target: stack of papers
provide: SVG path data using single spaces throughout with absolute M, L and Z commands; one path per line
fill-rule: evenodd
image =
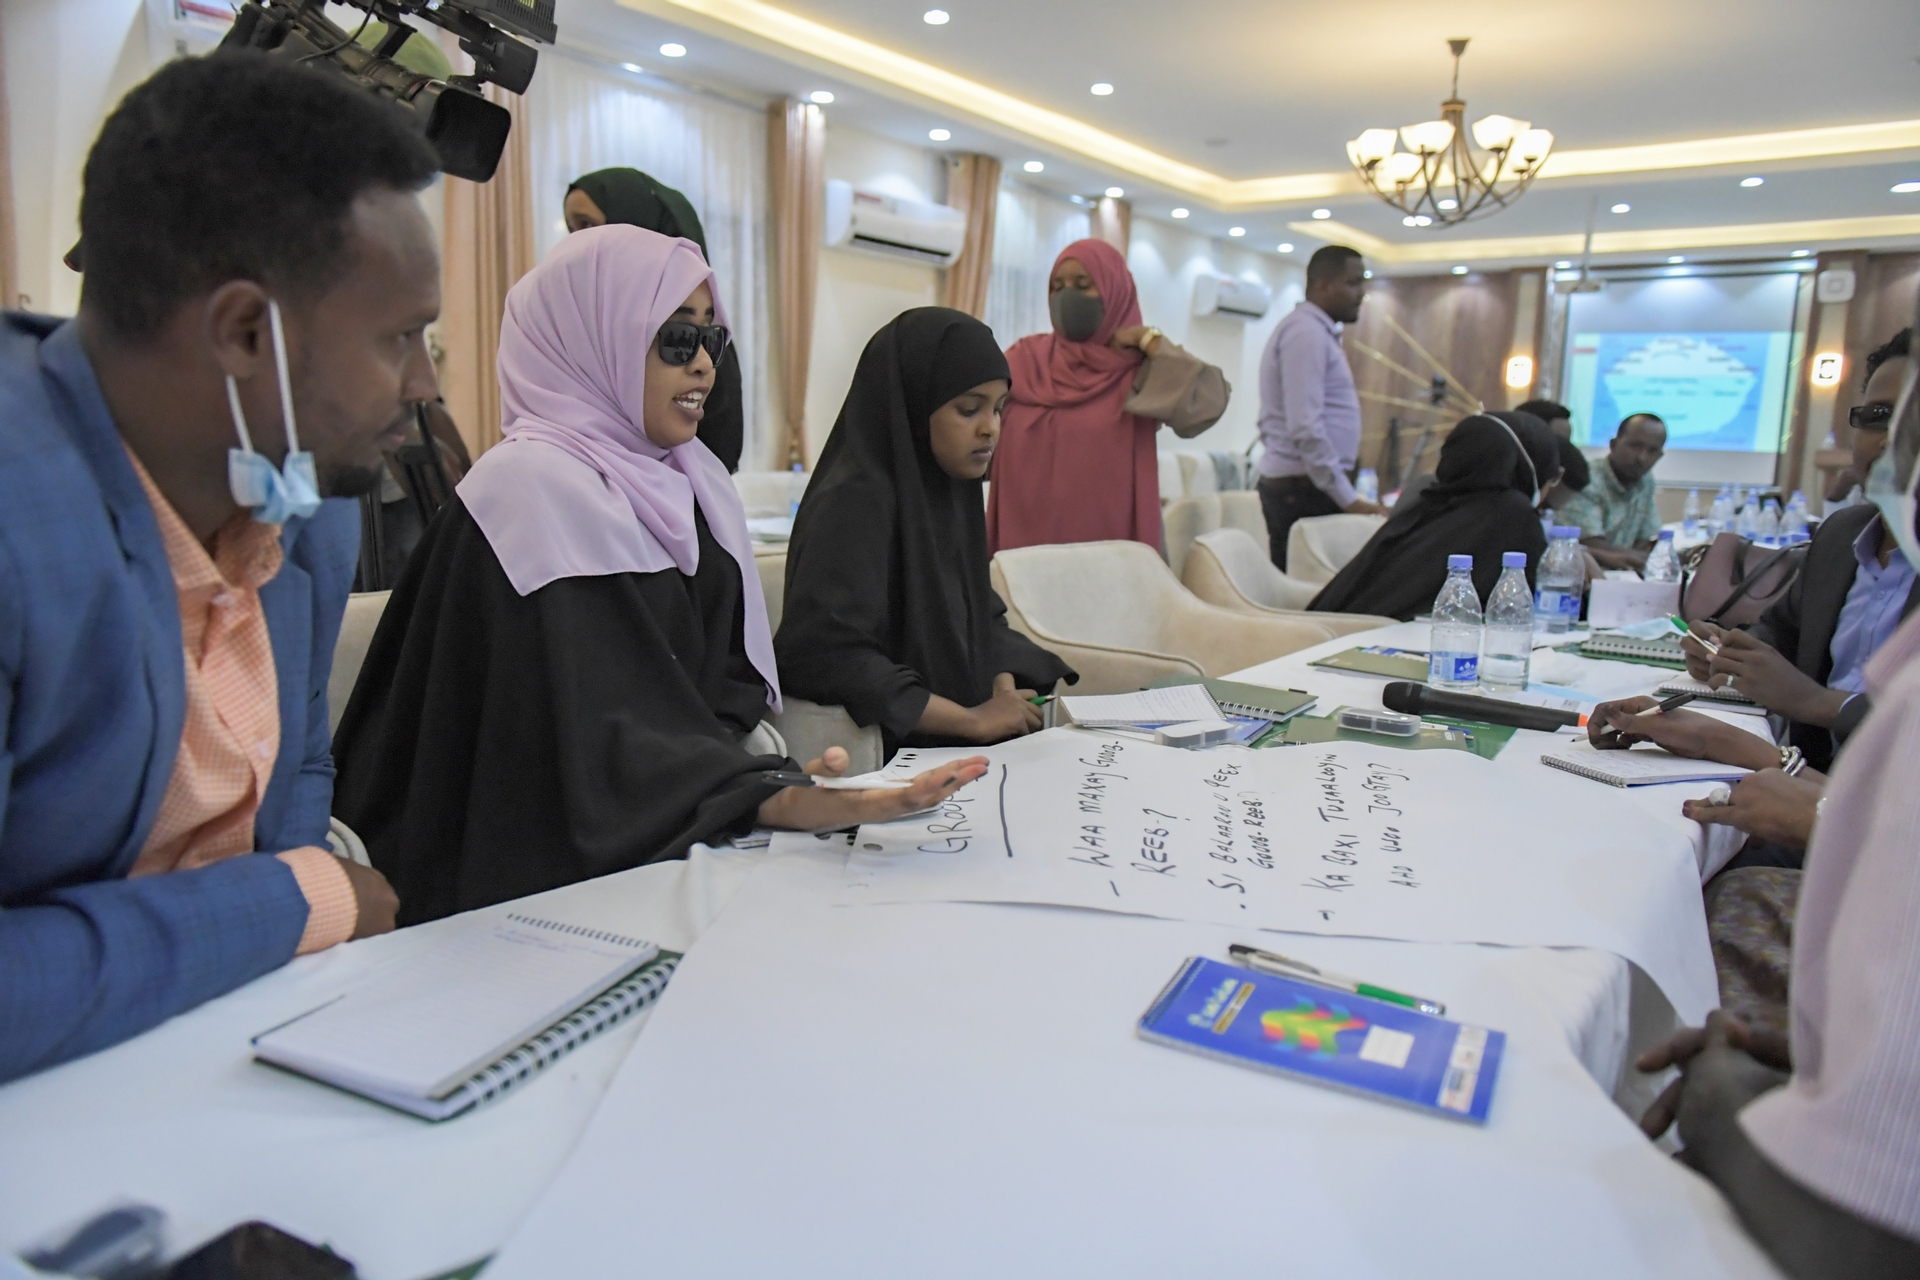
M 1225 720 L 1235 726 L 1234 743 L 1247 743 L 1271 727 L 1270 719 L 1225 714 L 1202 684 L 1152 689 L 1127 694 L 1064 696 L 1056 699 L 1056 723 L 1068 723 L 1086 728 L 1136 734 L 1151 738 L 1155 729 L 1201 721 Z

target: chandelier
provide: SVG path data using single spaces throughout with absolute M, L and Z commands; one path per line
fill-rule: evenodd
M 1469 40 L 1450 39 L 1454 63 L 1452 95 L 1441 104 L 1441 119 L 1395 128 L 1369 128 L 1346 146 L 1356 172 L 1371 191 L 1403 214 L 1404 226 L 1454 225 L 1501 210 L 1529 188 L 1553 148 L 1553 134 L 1530 123 L 1494 113 L 1472 123 L 1470 144 L 1464 122 L 1466 105 L 1459 95 L 1459 65 Z

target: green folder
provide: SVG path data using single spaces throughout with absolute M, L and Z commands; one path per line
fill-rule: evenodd
M 1421 682 L 1425 681 L 1429 673 L 1429 660 L 1427 654 L 1375 646 L 1368 648 L 1357 647 L 1311 662 L 1311 666 Z
M 1298 716 L 1276 731 L 1259 740 L 1258 747 L 1271 747 L 1315 744 L 1333 741 L 1350 741 L 1401 749 L 1443 749 L 1471 751 L 1487 759 L 1494 759 L 1514 734 L 1515 728 L 1425 716 L 1420 734 L 1408 737 L 1379 734 L 1349 729 L 1338 724 L 1338 708 L 1329 716 Z

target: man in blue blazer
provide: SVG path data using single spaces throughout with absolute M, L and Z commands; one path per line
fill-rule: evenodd
M 409 429 L 412 404 L 437 394 L 422 331 L 438 311 L 438 268 L 431 230 L 415 195 L 435 175 L 434 153 L 392 108 L 338 79 L 241 53 L 177 61 L 131 92 L 106 123 L 88 159 L 81 213 L 84 295 L 74 321 L 8 315 L 0 325 L 0 860 L 0 1082 L 108 1046 L 283 964 L 313 935 L 325 888 L 332 940 L 391 929 L 397 902 L 376 871 L 322 857 L 332 793 L 325 685 L 357 554 L 358 520 L 352 502 L 318 500 L 363 492 L 377 481 L 381 453 Z M 229 834 L 228 856 L 135 870 L 164 811 L 194 784 L 184 726 L 233 709 L 234 686 L 184 650 L 179 550 L 197 540 L 217 562 L 223 539 L 252 519 L 279 526 L 280 568 L 256 590 L 271 650 L 272 682 L 246 685 L 247 724 L 279 727 L 277 757 L 257 774 L 233 813 L 252 820 L 251 854 Z

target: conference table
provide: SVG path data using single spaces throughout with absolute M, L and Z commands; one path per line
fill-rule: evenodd
M 1774 1276 L 1714 1190 L 1640 1136 L 1629 1117 L 1660 1083 L 1630 1070 L 1629 1056 L 1674 1028 L 1673 1008 L 1633 965 L 1595 949 L 1418 943 L 1289 933 L 1280 949 L 1320 965 L 1447 1000 L 1449 1016 L 1506 1030 L 1510 1043 L 1490 1123 L 1479 1128 L 1177 1054 L 1135 1038 L 1133 1021 L 1186 955 L 1217 955 L 1245 935 L 1217 925 L 1049 907 L 940 903 L 842 907 L 831 894 L 844 843 L 780 834 L 768 849 L 712 849 L 474 913 L 484 917 L 534 905 L 585 925 L 641 933 L 688 956 L 656 1010 L 593 1040 L 497 1103 L 435 1126 L 251 1061 L 248 1038 L 425 953 L 472 919 L 458 916 L 309 956 L 122 1045 L 0 1087 L 0 1250 L 8 1251 L 124 1200 L 162 1207 L 176 1253 L 252 1217 L 335 1248 L 372 1280 L 437 1277 L 498 1253 L 487 1275 L 1164 1276 L 1245 1264 L 1317 1274 Z M 1283 657 L 1234 678 L 1317 693 L 1320 706 L 1377 705 L 1383 681 L 1308 666 L 1314 658 L 1364 643 L 1425 648 L 1425 627 L 1406 623 Z M 1734 840 L 1679 817 L 1679 802 L 1705 785 L 1615 790 L 1595 784 L 1590 822 L 1625 804 L 1652 816 L 1703 878 L 1733 854 Z M 1603 697 L 1648 690 L 1668 672 L 1541 654 L 1542 670 Z M 1553 736 L 1519 730 L 1466 804 L 1497 804 L 1504 786 L 1524 786 Z

